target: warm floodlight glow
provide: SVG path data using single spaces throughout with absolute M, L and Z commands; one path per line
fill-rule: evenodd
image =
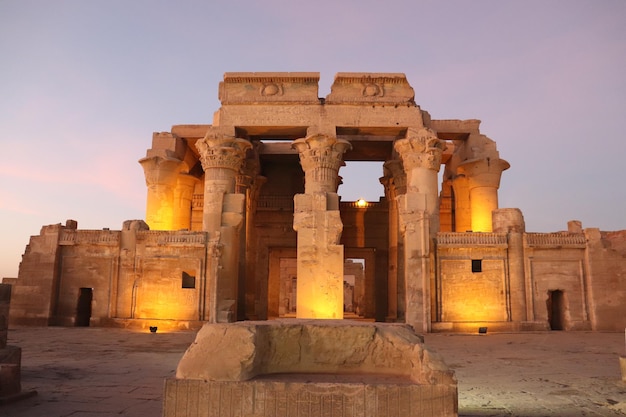
M 365 200 L 361 198 L 356 201 L 356 203 L 357 207 L 362 208 L 364 208 L 368 206 L 368 202 Z

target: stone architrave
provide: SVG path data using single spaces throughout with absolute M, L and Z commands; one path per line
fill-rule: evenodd
M 403 165 L 407 180 L 405 194 L 398 196 L 399 228 L 403 235 L 404 247 L 405 296 L 406 300 L 405 321 L 417 331 L 429 332 L 431 322 L 430 311 L 431 241 L 438 231 L 438 208 L 439 210 L 437 175 L 440 167 L 442 154 L 445 145 L 429 128 L 409 128 L 406 137 L 395 142 L 394 147 L 402 159 Z
M 211 322 L 228 322 L 236 320 L 238 290 L 240 231 L 244 218 L 244 210 L 245 194 L 235 194 L 236 177 L 245 158 L 247 150 L 251 148 L 251 144 L 246 140 L 228 136 L 216 129 L 209 131 L 204 138 L 196 143 L 202 165 L 205 172 L 203 218 L 203 230 L 215 236 L 219 234 L 220 255 L 218 259 L 211 258 L 213 263 L 218 262 L 218 265 L 207 265 L 207 297 L 209 301 L 209 307 L 204 318 Z
M 343 230 L 339 209 L 339 199 L 337 192 L 339 167 L 344 164 L 342 155 L 352 147 L 349 142 L 335 137 L 321 134 L 315 134 L 292 142 L 292 146 L 298 150 L 302 167 L 305 173 L 305 193 L 294 195 L 294 228 L 297 232 L 297 300 L 296 317 L 304 318 L 343 319 L 343 246 L 338 244 Z

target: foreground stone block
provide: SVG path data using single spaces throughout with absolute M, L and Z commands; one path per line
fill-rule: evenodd
M 262 322 L 241 322 L 229 324 L 205 324 L 179 363 L 176 376 L 165 383 L 164 416 L 355 416 L 436 416 L 457 416 L 457 384 L 453 374 L 438 356 L 424 347 L 422 339 L 407 326 L 403 325 L 341 321 L 283 320 Z

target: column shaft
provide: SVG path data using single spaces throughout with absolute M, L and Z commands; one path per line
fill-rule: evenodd
M 398 197 L 398 206 L 400 221 L 400 228 L 403 233 L 404 246 L 406 302 L 405 321 L 417 331 L 429 332 L 431 323 L 430 311 L 431 303 L 431 249 L 433 238 L 439 230 L 438 214 L 439 206 L 437 180 L 437 173 L 440 168 L 442 152 L 445 144 L 439 140 L 434 132 L 426 128 L 409 128 L 405 139 L 397 140 L 393 146 L 402 159 L 407 181 L 406 194 Z
M 294 228 L 297 232 L 297 297 L 296 317 L 301 318 L 334 319 L 343 319 L 343 269 L 344 265 L 343 246 L 339 244 L 341 234 L 343 227 L 339 212 L 339 199 L 337 193 L 339 167 L 343 165 L 342 154 L 352 147 L 349 142 L 325 135 L 318 134 L 294 141 L 293 146 L 298 150 L 302 167 L 305 173 L 305 194 L 297 194 L 294 198 Z

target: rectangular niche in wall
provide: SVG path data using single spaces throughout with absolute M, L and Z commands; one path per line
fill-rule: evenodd
M 182 275 L 182 288 L 187 288 L 191 289 L 195 288 L 195 285 L 196 277 L 190 274 L 183 270 Z
M 477 273 L 482 272 L 482 260 L 480 259 L 472 259 L 471 263 L 471 267 L 472 273 Z

